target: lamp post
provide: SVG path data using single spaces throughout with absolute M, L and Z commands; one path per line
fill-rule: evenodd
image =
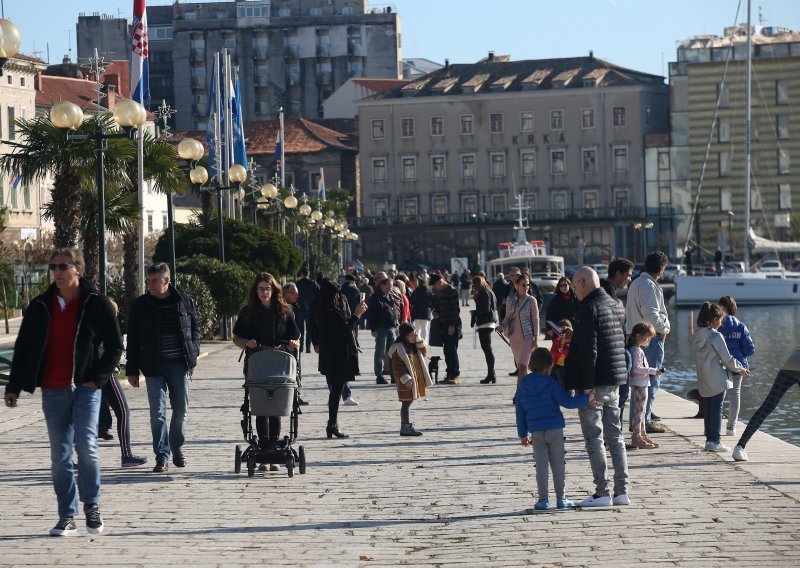
M 107 287 L 106 282 L 107 275 L 106 263 L 105 222 L 105 189 L 104 166 L 105 154 L 108 139 L 123 138 L 132 138 L 136 132 L 146 121 L 146 111 L 142 105 L 132 100 L 124 100 L 119 102 L 113 112 L 114 119 L 124 131 L 107 134 L 102 120 L 98 120 L 95 132 L 90 135 L 80 135 L 68 133 L 78 129 L 84 121 L 83 111 L 75 104 L 67 101 L 57 102 L 50 110 L 50 121 L 58 128 L 67 131 L 67 139 L 71 141 L 82 141 L 91 140 L 95 141 L 96 165 L 96 179 L 98 195 L 99 286 L 99 292 L 105 296 Z
M 198 141 L 190 138 L 186 138 L 179 143 L 177 148 L 179 156 L 189 164 L 189 176 L 192 183 L 199 183 L 201 186 L 207 180 L 208 176 L 207 171 L 201 166 L 197 166 L 197 162 L 203 157 L 204 151 L 203 145 Z M 173 280 L 177 280 L 176 259 L 176 255 L 174 237 L 174 206 L 172 193 L 168 193 L 167 197 L 168 203 L 168 237 L 170 248 L 170 264 Z
M 732 224 L 735 213 L 731 210 L 728 210 L 727 213 L 728 217 L 729 233 L 728 237 L 729 245 L 728 244 L 729 252 L 729 261 L 733 261 L 734 251 L 733 243 L 732 238 Z

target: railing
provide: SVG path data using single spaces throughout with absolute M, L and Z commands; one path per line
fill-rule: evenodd
M 355 218 L 350 220 L 351 227 L 366 227 L 390 225 L 512 225 L 517 221 L 518 215 L 517 211 L 506 211 L 504 212 L 487 212 L 478 214 L 465 212 L 441 214 L 396 215 L 387 215 Z M 558 210 L 536 210 L 527 212 L 527 220 L 531 225 L 547 223 L 560 224 L 588 220 L 593 221 L 622 222 L 641 220 L 643 215 L 642 208 L 601 208 Z

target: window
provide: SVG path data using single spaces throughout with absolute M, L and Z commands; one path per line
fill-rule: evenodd
M 386 158 L 372 158 L 372 180 L 375 182 L 386 182 Z
M 462 212 L 468 215 L 477 214 L 477 195 L 463 195 L 461 198 L 461 208 Z
M 776 105 L 785 105 L 789 104 L 789 100 L 788 85 L 786 80 L 776 80 Z
M 430 118 L 430 128 L 431 136 L 443 136 L 444 132 L 444 116 L 435 116 Z
M 401 137 L 406 138 L 414 138 L 414 118 L 403 118 L 401 121 Z
M 474 119 L 473 115 L 461 115 L 460 119 L 461 129 L 461 135 L 470 135 L 474 134 Z
M 614 188 L 614 203 L 616 209 L 625 209 L 629 207 L 629 192 L 627 188 Z
M 613 107 L 613 127 L 626 127 L 626 107 Z
M 416 181 L 416 157 L 402 157 L 402 177 L 403 181 Z
M 581 125 L 583 129 L 591 129 L 595 128 L 595 113 L 593 108 L 587 108 L 581 110 Z
M 31 210 L 30 188 L 27 184 L 22 187 L 23 197 L 23 204 L 24 210 L 28 211 Z
M 506 173 L 505 162 L 505 152 L 490 152 L 490 167 L 491 177 L 498 178 L 505 177 Z
M 564 123 L 563 121 L 564 115 L 562 110 L 550 110 L 550 131 L 559 131 L 564 129 Z
M 592 174 L 597 173 L 597 152 L 596 148 L 582 148 L 582 172 L 586 174 Z
M 402 213 L 404 217 L 416 217 L 418 214 L 418 197 L 407 197 L 402 199 Z
M 184 19 L 190 21 L 196 20 L 197 18 L 197 13 L 193 11 L 189 12 L 185 12 L 184 15 Z
M 779 206 L 781 210 L 791 210 L 791 188 L 789 184 L 780 184 L 778 188 L 779 190 Z
M 491 113 L 490 116 L 490 125 L 491 133 L 503 133 L 503 113 Z
M 599 205 L 599 194 L 598 190 L 584 190 L 583 193 L 583 205 L 584 209 L 593 211 L 597 209 Z
M 167 213 L 163 213 L 162 216 L 162 229 L 167 229 L 168 227 L 168 218 Z
M 373 207 L 375 216 L 384 218 L 388 216 L 388 198 L 377 198 L 373 200 Z
M 520 131 L 525 132 L 534 131 L 534 115 L 533 111 L 523 111 L 520 115 Z
M 567 209 L 567 193 L 564 191 L 556 191 L 551 194 L 551 205 L 552 209 L 557 210 L 563 210 Z
M 733 209 L 732 202 L 732 191 L 728 188 L 721 188 L 719 193 L 720 205 L 720 211 L 724 212 L 729 211 Z
M 432 213 L 435 215 L 435 220 L 440 221 L 445 220 L 445 216 L 447 215 L 447 195 L 437 195 L 432 197 L 431 206 Z
M 614 171 L 617 172 L 628 172 L 628 146 L 614 146 L 613 149 Z
M 446 179 L 446 157 L 443 155 L 436 155 L 431 157 L 431 165 L 432 179 L 437 180 L 441 180 Z
M 551 174 L 556 175 L 561 175 L 566 173 L 566 149 L 550 149 L 551 167 Z
M 25 77 L 21 77 L 20 80 L 20 85 L 21 87 L 25 87 L 26 85 L 26 79 Z
M 291 15 L 291 9 L 289 8 L 280 8 L 278 12 L 279 17 L 290 17 Z
M 153 212 L 148 212 L 147 215 L 147 231 L 151 233 L 154 229 L 153 222 Z
M 310 15 L 313 16 L 322 16 L 322 9 L 317 7 L 318 8 L 311 8 L 310 11 Z
M 521 169 L 521 176 L 532 176 L 536 175 L 536 156 L 535 151 L 522 151 L 520 155 Z
M 718 124 L 718 142 L 730 142 L 731 135 L 730 128 L 730 118 L 720 118 Z
M 18 207 L 18 193 L 16 188 L 12 185 L 10 185 L 9 188 L 11 199 L 11 208 L 13 209 L 17 209 Z
M 236 50 L 236 38 L 234 37 L 228 37 L 226 38 L 225 38 L 223 43 L 225 48 L 229 50 L 234 51 Z
M 777 114 L 776 117 L 776 133 L 778 139 L 789 139 L 789 115 L 785 114 Z
M 384 119 L 376 119 L 372 121 L 372 139 L 383 139 L 385 134 L 384 133 Z
M 11 75 L 7 75 L 7 84 L 12 85 L 13 83 L 13 76 Z
M 462 179 L 474 179 L 476 175 L 475 166 L 475 154 L 462 154 L 461 157 L 461 175 Z
M 719 108 L 725 108 L 729 107 L 730 103 L 729 89 L 727 85 L 719 83 L 721 84 L 717 84 L 717 95 L 719 103 Z
M 653 120 L 652 113 L 652 109 L 650 106 L 646 106 L 645 109 L 645 125 L 648 126 L 652 126 Z
M 492 208 L 493 212 L 498 213 L 504 213 L 506 210 L 506 194 L 496 194 L 492 196 Z
M 718 159 L 719 177 L 725 177 L 730 176 L 731 170 L 730 156 L 730 152 L 726 151 L 723 151 L 719 153 Z
M 352 15 L 354 14 L 354 10 L 353 6 L 346 6 L 341 9 L 341 14 L 344 15 Z
M 16 133 L 15 114 L 15 107 L 11 106 L 7 106 L 8 124 L 8 139 L 12 141 L 15 140 Z
M 790 161 L 788 151 L 784 149 L 780 149 L 778 152 L 778 174 L 781 175 L 790 174 Z
M 148 39 L 153 41 L 168 40 L 172 39 L 173 35 L 173 31 L 172 26 L 152 26 L 148 28 Z

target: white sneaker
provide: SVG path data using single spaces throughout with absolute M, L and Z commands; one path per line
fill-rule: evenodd
M 343 401 L 344 406 L 357 406 L 360 404 L 351 396 Z
M 705 450 L 712 452 L 726 452 L 730 451 L 730 448 L 721 443 L 717 443 L 709 441 L 705 442 Z
M 609 494 L 605 496 L 592 496 L 579 502 L 577 506 L 582 508 L 585 507 L 594 507 L 609 506 L 613 504 L 612 498 Z
M 629 497 L 627 493 L 624 493 L 613 497 L 613 505 L 629 505 L 630 501 Z
M 735 461 L 748 461 L 749 458 L 745 450 L 742 446 L 738 445 L 734 448 L 732 456 Z
M 734 427 L 730 427 L 726 428 L 726 435 L 729 436 L 736 436 L 736 430 L 735 425 Z

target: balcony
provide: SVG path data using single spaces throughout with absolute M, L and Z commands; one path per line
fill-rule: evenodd
M 480 213 L 479 215 L 468 213 L 429 214 L 412 216 L 402 215 L 385 215 L 374 217 L 364 217 L 350 219 L 351 226 L 363 228 L 385 225 L 422 225 L 431 226 L 452 225 L 513 226 L 517 219 L 518 213 L 514 211 Z M 553 224 L 557 225 L 590 221 L 607 223 L 617 221 L 627 222 L 641 219 L 643 215 L 642 208 L 621 208 L 607 207 L 603 208 L 551 209 L 547 210 L 539 209 L 529 211 L 527 215 L 528 222 L 532 225 L 537 224 Z

